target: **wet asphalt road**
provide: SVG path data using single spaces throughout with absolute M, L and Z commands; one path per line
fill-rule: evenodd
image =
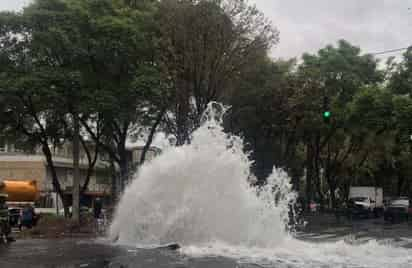
M 66 239 L 62 240 L 39 240 L 32 239 L 17 241 L 9 245 L 0 245 L 0 268 L 26 267 L 43 268 L 121 268 L 161 268 L 166 267 L 183 268 L 187 267 L 194 268 L 259 268 L 264 266 L 251 263 L 240 263 L 236 260 L 220 257 L 194 258 L 182 256 L 179 252 L 165 249 L 141 249 L 113 246 L 101 240 Z M 346 240 L 350 243 L 364 243 L 372 239 L 387 241 L 394 245 L 399 247 L 412 248 L 412 222 L 392 225 L 383 223 L 382 219 L 363 220 L 357 221 L 336 223 L 330 218 L 330 222 L 326 221 L 310 224 L 303 230 L 297 232 L 296 236 L 300 239 L 317 243 Z M 278 267 L 274 265 L 269 267 Z
M 385 223 L 383 218 L 373 219 L 365 219 L 350 221 L 344 220 L 338 224 L 332 217 L 328 220 L 322 223 L 309 224 L 306 228 L 297 231 L 296 235 L 299 239 L 312 242 L 330 242 L 344 240 L 349 242 L 352 241 L 357 244 L 366 242 L 370 240 L 375 240 L 388 242 L 394 246 L 408 248 L 412 248 L 412 221 L 393 224 Z
M 182 256 L 178 252 L 164 249 L 162 250 L 155 249 L 151 250 L 112 246 L 102 242 L 71 239 L 63 240 L 24 240 L 18 241 L 6 247 L 0 248 L 0 268 L 28 267 L 39 268 L 110 268 L 162 268 L 166 267 L 181 268 L 189 267 L 198 268 L 216 267 L 229 268 L 255 268 L 260 266 L 252 264 L 239 264 L 237 261 L 221 257 L 199 258 L 190 258 Z

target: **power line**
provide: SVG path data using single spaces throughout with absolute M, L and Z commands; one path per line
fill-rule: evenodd
M 374 53 L 370 53 L 368 54 L 375 55 L 379 55 L 391 53 L 397 52 L 409 49 L 410 48 L 412 47 L 410 45 L 409 47 L 405 47 L 396 49 L 387 50 L 379 52 Z

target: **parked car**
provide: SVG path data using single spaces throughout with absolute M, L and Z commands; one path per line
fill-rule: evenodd
M 403 220 L 407 220 L 409 219 L 410 212 L 412 212 L 412 205 L 411 201 L 407 198 L 400 197 L 390 201 L 389 205 L 385 208 L 384 215 L 384 219 L 385 221 L 394 222 L 399 222 Z
M 348 207 L 349 213 L 353 216 L 364 216 L 368 217 L 373 216 L 377 217 L 382 214 L 384 209 L 383 204 L 383 192 L 382 188 L 374 187 L 350 187 Z

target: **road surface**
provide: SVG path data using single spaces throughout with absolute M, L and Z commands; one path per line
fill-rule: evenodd
M 43 240 L 29 239 L 17 241 L 9 245 L 0 245 L 0 268 L 10 268 L 31 267 L 38 268 L 105 268 L 160 268 L 164 267 L 185 268 L 250 268 L 273 267 L 290 267 L 273 264 L 264 266 L 252 263 L 241 263 L 237 260 L 221 257 L 210 257 L 194 258 L 182 255 L 179 251 L 152 249 L 139 249 L 112 245 L 102 240 L 73 239 L 55 240 Z M 387 225 L 380 220 L 364 220 L 350 224 L 320 225 L 312 225 L 305 231 L 296 232 L 297 239 L 318 243 L 333 241 L 346 240 L 350 243 L 364 243 L 372 239 L 389 241 L 393 245 L 399 247 L 412 248 L 412 225 L 407 224 Z

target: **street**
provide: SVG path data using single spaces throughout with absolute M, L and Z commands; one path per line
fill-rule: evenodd
M 352 242 L 356 244 L 363 243 L 373 240 L 385 242 L 397 247 L 412 248 L 412 222 L 405 222 L 394 224 L 385 223 L 383 218 L 373 219 L 365 219 L 349 221 L 343 219 L 341 223 L 336 223 L 336 219 L 331 215 L 321 215 L 310 218 L 310 224 L 302 230 L 296 232 L 296 237 L 304 241 L 317 242 L 331 242 L 344 240 L 350 243 Z M 323 222 L 317 222 L 320 218 Z
M 284 267 L 295 267 L 281 261 L 277 262 L 253 263 L 243 260 L 215 256 L 205 257 L 193 257 L 186 255 L 179 251 L 163 249 L 139 249 L 131 247 L 113 246 L 103 239 L 77 239 L 43 240 L 30 239 L 26 240 L 19 240 L 9 245 L 0 245 L 0 267 L 4 268 L 25 267 L 48 268 L 82 268 L 86 267 L 93 268 L 103 267 L 112 268 L 128 268 L 141 267 L 150 268 L 171 267 L 182 268 L 186 267 L 197 268 L 215 267 L 224 268 Z M 381 219 L 371 219 L 342 224 L 336 224 L 325 226 L 321 224 L 309 225 L 306 231 L 299 231 L 295 234 L 298 239 L 312 243 L 320 243 L 340 241 L 356 245 L 366 243 L 371 240 L 375 240 L 393 247 L 412 248 L 412 228 L 406 223 L 392 225 L 384 224 Z M 317 267 L 313 263 L 307 267 Z
M 141 267 L 150 268 L 173 267 L 194 267 L 198 268 L 215 267 L 257 267 L 259 266 L 246 264 L 242 266 L 238 265 L 237 261 L 221 257 L 205 258 L 188 258 L 183 256 L 178 252 L 169 250 L 147 249 L 140 249 L 115 246 L 111 246 L 101 241 L 89 240 L 64 239 L 66 240 L 20 240 L 8 246 L 2 246 L 0 249 L 0 267 L 5 268 L 25 267 L 42 268 L 72 268 L 77 267 L 100 268 L 104 267 L 111 268 Z

